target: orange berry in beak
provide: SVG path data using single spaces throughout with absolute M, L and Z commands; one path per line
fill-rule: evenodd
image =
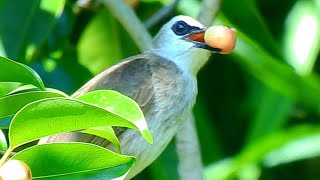
M 217 48 L 221 50 L 221 53 L 226 54 L 230 53 L 235 47 L 236 41 L 236 33 L 235 29 L 230 28 L 226 26 L 220 25 L 216 25 L 218 26 L 213 26 L 206 30 L 204 37 L 205 43 L 209 46 L 214 47 L 212 48 Z

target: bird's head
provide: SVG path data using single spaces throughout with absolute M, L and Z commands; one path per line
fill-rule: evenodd
M 188 16 L 184 16 L 180 15 L 173 18 L 161 28 L 157 35 L 154 38 L 152 51 L 157 54 L 176 63 L 181 69 L 188 71 L 193 74 L 196 74 L 199 70 L 206 62 L 209 58 L 210 54 L 220 52 L 219 49 L 213 48 L 207 45 L 204 41 L 204 34 L 206 30 L 206 27 L 196 20 Z

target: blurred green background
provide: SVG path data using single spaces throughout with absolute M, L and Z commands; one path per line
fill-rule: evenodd
M 320 63 L 319 55 L 320 43 L 320 0 L 285 0 L 281 1 L 271 0 L 221 0 L 218 13 L 212 24 L 223 24 L 237 29 L 237 45 L 235 51 L 229 55 L 214 54 L 198 75 L 199 94 L 194 110 L 201 147 L 204 170 L 207 179 L 320 179 Z M 36 70 L 45 82 L 46 86 L 58 89 L 70 94 L 95 75 L 126 57 L 140 53 L 134 42 L 110 11 L 97 1 L 91 1 L 87 4 L 80 0 L 23 0 L 0 0 L 0 55 L 27 64 Z M 135 179 L 178 179 L 177 168 L 177 158 L 173 141 L 161 157 Z M 172 0 L 126 0 L 144 23 L 160 9 L 170 4 Z M 173 12 L 157 25 L 151 28 L 150 32 L 154 35 L 162 25 L 174 15 L 183 14 L 196 17 L 201 10 L 201 0 L 181 0 Z

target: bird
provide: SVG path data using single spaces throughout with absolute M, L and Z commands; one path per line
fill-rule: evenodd
M 204 35 L 207 29 L 205 26 L 190 16 L 179 15 L 174 17 L 162 27 L 153 39 L 151 48 L 142 53 L 125 59 L 105 70 L 90 80 L 72 95 L 73 98 L 94 90 L 109 89 L 117 91 L 135 100 L 139 105 L 144 115 L 149 129 L 153 137 L 154 143 L 149 145 L 137 131 L 131 129 L 115 128 L 115 131 L 119 139 L 122 154 L 135 156 L 136 162 L 125 179 L 130 179 L 139 173 L 154 161 L 162 152 L 175 135 L 180 127 L 187 119 L 195 103 L 198 90 L 196 75 L 208 60 L 211 54 L 216 53 L 221 53 L 220 49 L 209 46 L 204 41 Z M 40 143 L 58 142 L 75 141 L 88 142 L 112 149 L 111 143 L 99 137 L 91 135 L 74 132 L 60 134 L 41 139 Z

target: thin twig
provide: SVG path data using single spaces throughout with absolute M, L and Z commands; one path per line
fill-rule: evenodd
M 142 23 L 131 8 L 121 0 L 102 0 L 103 3 L 109 10 L 113 15 L 121 24 L 127 31 L 133 39 L 136 44 L 141 51 L 145 51 L 151 47 L 152 40 L 151 36 Z
M 219 10 L 221 1 L 219 0 L 203 0 L 199 14 L 197 19 L 202 23 L 207 26 L 210 26 L 212 22 L 212 21 L 217 14 Z
M 173 0 L 173 1 L 170 5 L 162 7 L 159 11 L 158 11 L 151 17 L 145 22 L 145 27 L 148 29 L 150 29 L 158 24 L 162 21 L 171 16 L 181 0 Z

